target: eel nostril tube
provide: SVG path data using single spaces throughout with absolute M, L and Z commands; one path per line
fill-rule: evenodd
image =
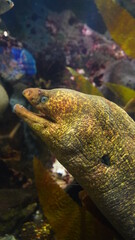
M 30 89 L 26 89 L 23 91 L 23 95 L 27 98 L 28 97 L 29 98 L 31 96 L 32 92 Z

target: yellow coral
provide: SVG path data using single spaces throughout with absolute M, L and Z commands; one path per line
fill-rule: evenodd
M 52 229 L 51 231 L 51 226 L 47 223 L 46 222 L 42 222 L 39 224 L 37 224 L 33 222 L 26 222 L 26 224 L 25 222 L 21 231 L 21 236 L 23 240 L 45 240 L 54 239 L 51 233 Z

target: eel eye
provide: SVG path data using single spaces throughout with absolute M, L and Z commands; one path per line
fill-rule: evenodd
M 42 96 L 40 101 L 42 102 L 40 103 L 44 103 L 48 101 L 48 98 L 46 96 Z

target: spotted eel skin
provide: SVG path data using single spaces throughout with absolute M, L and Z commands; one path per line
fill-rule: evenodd
M 126 239 L 130 240 L 135 239 L 135 123 L 124 110 L 115 104 L 102 97 L 84 94 L 70 89 L 60 89 L 44 90 L 36 88 L 28 88 L 22 93 L 26 98 L 38 111 L 38 113 L 33 113 L 17 103 L 14 108 L 15 113 L 27 123 L 33 130 L 47 145 L 50 150 L 54 153 L 57 158 L 75 178 L 87 192 L 92 200 L 103 214 L 120 234 Z

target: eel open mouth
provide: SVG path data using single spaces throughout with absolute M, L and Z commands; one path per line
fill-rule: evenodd
M 45 124 L 45 126 L 48 122 L 49 124 L 49 119 L 45 114 L 40 111 L 38 113 L 34 112 L 32 112 L 27 109 L 23 106 L 19 104 L 16 104 L 14 107 L 14 112 L 22 119 L 26 122 L 30 124 L 31 122 L 31 124 L 34 123 Z

